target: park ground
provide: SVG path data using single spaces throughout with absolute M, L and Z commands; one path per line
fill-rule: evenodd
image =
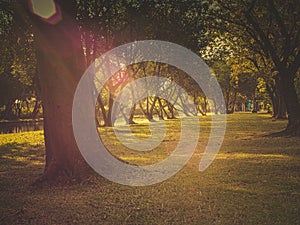
M 217 157 L 210 167 L 203 172 L 198 172 L 198 165 L 208 139 L 210 128 L 210 117 L 200 117 L 201 133 L 197 148 L 192 158 L 182 170 L 164 182 L 149 186 L 141 187 L 134 187 L 117 184 L 99 176 L 88 180 L 80 184 L 61 186 L 36 188 L 31 185 L 40 175 L 43 171 L 45 153 L 43 135 L 43 131 L 28 132 L 13 134 L 0 134 L 0 224 L 223 224 L 300 224 L 300 139 L 292 137 L 272 137 L 267 134 L 282 130 L 286 125 L 286 121 L 272 121 L 269 114 L 261 114 L 241 113 L 228 115 L 227 130 L 223 144 Z M 135 154 L 117 142 L 111 128 L 100 128 L 101 137 L 106 146 L 118 157 L 131 163 L 144 165 L 154 163 L 169 155 L 177 143 L 178 128 L 179 124 L 177 120 L 167 121 L 168 132 L 162 144 L 156 149 L 148 153 L 141 153 Z M 133 132 L 141 138 L 149 132 L 148 125 L 132 125 Z

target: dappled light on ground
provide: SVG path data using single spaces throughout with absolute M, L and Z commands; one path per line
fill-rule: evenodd
M 296 138 L 279 137 L 273 138 L 264 135 L 281 129 L 286 125 L 286 121 L 272 121 L 268 114 L 252 114 L 237 114 L 228 116 L 228 126 L 224 142 L 220 151 L 215 160 L 205 172 L 198 172 L 198 165 L 204 151 L 210 131 L 210 117 L 200 117 L 201 131 L 199 141 L 193 157 L 181 171 L 166 181 L 148 187 L 132 187 L 120 185 L 99 177 L 89 180 L 77 185 L 35 189 L 29 185 L 43 172 L 44 156 L 43 133 L 39 131 L 16 134 L 8 134 L 0 135 L 0 159 L 1 177 L 0 181 L 1 189 L 0 218 L 2 224 L 298 224 L 300 220 L 299 214 L 300 198 L 300 140 Z M 132 164 L 145 165 L 162 160 L 170 154 L 177 142 L 179 125 L 177 120 L 166 121 L 168 130 L 163 142 L 155 149 L 149 152 L 139 152 L 128 149 L 120 144 L 113 134 L 112 128 L 100 128 L 101 139 L 115 156 Z M 142 138 L 150 132 L 147 125 L 138 124 L 131 127 L 135 135 Z

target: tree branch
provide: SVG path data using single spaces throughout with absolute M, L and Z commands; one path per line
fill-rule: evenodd
M 287 30 L 281 17 L 279 14 L 279 13 L 274 4 L 274 1 L 272 0 L 268 0 L 269 4 L 270 11 L 272 12 L 274 16 L 276 21 L 277 21 L 277 25 L 278 24 L 282 34 L 283 35 L 286 37 L 288 37 L 288 35 Z
M 269 52 L 274 62 L 277 66 L 283 66 L 282 63 L 277 55 L 274 47 L 264 32 L 259 25 L 250 14 L 250 12 L 245 12 L 245 16 L 247 20 L 252 26 L 254 30 L 258 35 L 266 48 L 265 50 Z

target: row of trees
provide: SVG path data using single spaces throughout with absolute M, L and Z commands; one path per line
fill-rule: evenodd
M 282 133 L 292 135 L 299 135 L 300 131 L 300 106 L 297 91 L 300 87 L 295 85 L 299 76 L 300 56 L 299 46 L 300 44 L 300 29 L 299 27 L 300 17 L 299 13 L 300 7 L 297 1 L 274 1 L 276 0 L 260 1 L 253 0 L 245 1 L 224 1 L 220 0 L 210 2 L 211 11 L 209 17 L 217 18 L 212 25 L 211 33 L 217 36 L 225 38 L 236 47 L 228 49 L 233 51 L 234 58 L 241 58 L 252 63 L 251 68 L 265 83 L 265 88 L 271 99 L 274 110 L 274 116 L 280 118 L 284 116 L 286 110 L 288 117 L 288 124 L 287 129 Z
M 217 13 L 221 20 L 217 23 L 210 23 L 209 37 L 202 38 L 202 43 L 197 49 L 195 39 L 191 41 L 180 37 L 182 41 L 186 41 L 196 51 L 200 48 L 202 57 L 206 59 L 218 78 L 224 92 L 228 113 L 232 112 L 236 101 L 241 102 L 253 99 L 253 84 L 245 88 L 238 76 L 242 74 L 250 74 L 246 78 L 251 83 L 258 78 L 264 83 L 264 91 L 267 92 L 273 107 L 273 117 L 278 118 L 286 118 L 286 108 L 283 96 L 279 73 L 272 61 L 266 57 L 261 50 L 254 46 L 255 40 L 242 30 L 243 26 L 236 28 L 237 24 L 235 24 L 224 15 Z M 3 19 L 8 19 L 6 26 L 1 30 L 2 40 L 2 61 L 2 73 L 7 75 L 2 77 L 3 93 L 1 94 L 2 118 L 10 119 L 18 116 L 22 112 L 34 118 L 37 114 L 37 107 L 32 107 L 28 111 L 28 98 L 33 97 L 38 100 L 34 102 L 38 107 L 40 103 L 36 90 L 37 83 L 35 79 L 36 69 L 36 58 L 32 35 L 29 22 L 23 21 L 27 26 L 17 26 L 18 16 L 14 15 L 10 4 L 3 2 L 4 9 L 11 12 L 10 20 L 6 13 L 2 15 Z M 146 18 L 139 18 L 138 24 L 130 25 L 130 33 L 127 27 L 131 18 L 137 16 L 134 7 L 139 6 L 139 11 L 149 9 L 153 10 L 155 3 L 151 6 L 141 3 L 132 6 L 128 3 L 121 5 L 105 2 L 99 2 L 85 1 L 80 3 L 78 16 L 82 33 L 82 39 L 86 56 L 85 62 L 87 66 L 103 53 L 114 46 L 141 36 L 141 38 L 158 38 L 153 30 L 157 28 L 154 21 L 158 13 L 161 17 L 166 9 L 158 5 L 152 14 L 156 16 L 149 19 L 148 16 L 142 15 Z M 206 15 L 211 15 L 225 6 L 216 2 L 210 5 L 200 4 L 203 8 L 208 7 Z M 138 34 L 147 20 L 151 25 L 147 24 L 148 35 L 145 31 Z M 198 5 L 192 5 L 189 9 L 191 14 Z M 174 20 L 167 23 L 168 28 L 175 25 Z M 168 34 L 160 34 L 161 40 L 165 37 L 170 39 Z M 133 7 L 130 12 L 124 12 L 126 7 Z M 248 43 L 241 42 L 241 33 Z M 123 19 L 121 27 L 119 19 Z M 17 98 L 22 104 L 16 103 Z M 235 21 L 241 26 L 241 21 Z M 182 11 L 177 17 L 182 16 Z M 122 37 L 117 36 L 122 32 Z M 197 35 L 203 36 L 203 32 Z M 110 123 L 105 120 L 104 124 Z M 170 8 L 174 6 L 169 3 Z M 107 10 L 105 14 L 101 11 Z M 209 45 L 203 48 L 208 42 Z M 194 32 L 198 27 L 194 27 Z
M 107 81 L 98 98 L 96 109 L 98 122 L 98 126 L 112 126 L 114 122 L 111 117 L 113 105 L 116 97 L 120 92 L 124 86 L 139 78 L 153 77 L 152 81 L 156 84 L 156 96 L 152 96 L 142 99 L 135 103 L 130 111 L 130 115 L 123 115 L 126 123 L 130 124 L 134 124 L 134 116 L 142 116 L 150 121 L 154 121 L 154 116 L 161 120 L 166 119 L 175 119 L 179 111 L 186 115 L 186 116 L 199 114 L 204 115 L 210 110 L 207 98 L 193 79 L 185 73 L 172 66 L 166 64 L 154 62 L 144 62 L 129 66 L 120 71 Z M 170 85 L 165 83 L 159 83 L 153 78 L 154 76 L 167 78 L 169 82 L 173 82 L 184 88 L 191 98 L 185 95 L 175 88 L 169 88 Z M 175 100 L 172 104 L 164 99 L 171 99 Z M 196 106 L 196 111 L 190 107 L 190 103 Z M 178 107 L 173 107 L 175 102 Z
M 36 89 L 35 95 L 42 99 L 43 104 L 46 153 L 46 166 L 41 181 L 48 181 L 72 177 L 79 179 L 85 176 L 89 170 L 75 143 L 72 127 L 72 100 L 78 82 L 85 70 L 96 58 L 105 52 L 121 44 L 136 40 L 153 39 L 165 40 L 185 46 L 204 58 L 220 81 L 226 101 L 228 114 L 233 111 L 235 101 L 239 98 L 251 98 L 258 84 L 260 90 L 266 90 L 272 101 L 275 115 L 279 116 L 285 104 L 289 121 L 285 134 L 299 135 L 300 131 L 299 104 L 295 84 L 299 68 L 299 5 L 296 0 L 282 1 L 241 1 L 134 1 L 91 0 L 87 1 L 48 1 L 56 6 L 56 14 L 49 18 L 42 18 L 34 13 L 34 7 L 25 1 L 1 1 L 1 17 L 3 21 L 1 32 L 3 42 L 2 49 L 1 72 L 16 77 L 20 82 L 22 76 L 31 82 L 22 82 Z M 193 98 L 201 114 L 205 114 L 208 101 L 200 90 L 184 73 L 166 65 L 146 63 L 126 68 L 126 76 L 121 72 L 113 79 L 126 79 L 121 82 L 108 82 L 98 99 L 97 117 L 100 125 L 111 125 L 111 109 L 116 93 L 130 80 L 153 73 L 168 77 L 183 86 Z M 155 113 L 161 117 L 172 118 L 177 114 L 173 107 L 161 98 L 148 98 L 135 105 L 127 122 L 134 123 L 133 116 L 137 107 L 150 121 Z M 186 105 L 186 101 L 178 96 L 178 101 Z M 193 114 L 197 112 L 185 112 Z

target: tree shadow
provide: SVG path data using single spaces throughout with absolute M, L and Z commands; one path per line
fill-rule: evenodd
M 0 184 L 2 191 L 8 191 L 11 189 L 15 189 L 21 182 L 24 186 L 18 188 L 22 189 L 26 186 L 31 185 L 34 180 L 43 172 L 45 160 L 45 155 L 44 146 L 41 144 L 33 145 L 27 142 L 18 143 L 16 142 L 13 142 L 0 145 L 0 172 L 1 170 L 0 178 L 1 176 Z
M 7 143 L 0 145 L 0 193 L 1 197 L 0 206 L 0 221 L 13 221 L 15 217 L 21 217 L 24 212 L 24 203 L 21 197 L 15 197 L 18 196 L 22 193 L 26 194 L 31 190 L 31 186 L 34 181 L 38 178 L 43 171 L 44 167 L 45 156 L 44 145 L 40 144 L 33 145 L 26 141 L 21 143 L 15 142 Z
M 28 142 L 21 143 L 13 142 L 12 143 L 8 143 L 1 145 L 0 146 L 0 156 L 1 168 L 6 167 L 12 167 L 10 168 L 17 167 L 28 167 L 33 166 L 39 164 L 44 164 L 44 160 L 45 154 L 43 145 L 33 145 Z

